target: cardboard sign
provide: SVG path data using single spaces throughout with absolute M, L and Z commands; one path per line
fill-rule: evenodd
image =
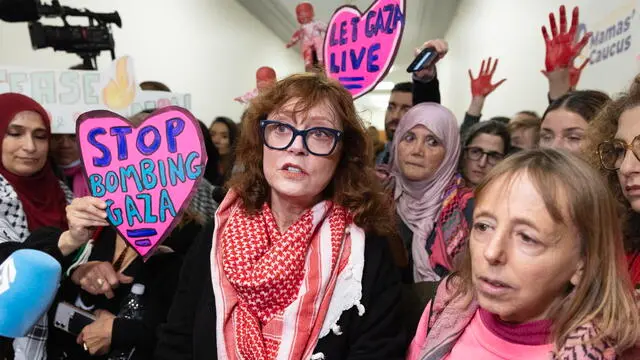
M 129 117 L 143 110 L 174 105 L 189 109 L 191 108 L 191 96 L 187 94 L 180 94 L 157 91 L 143 91 L 139 89 L 135 79 L 134 64 L 132 58 L 125 56 L 115 60 L 111 68 L 103 71 L 67 70 L 58 70 L 5 66 L 0 65 L 0 93 L 13 92 L 20 93 L 30 97 L 39 103 L 48 111 L 51 118 L 52 134 L 73 134 L 76 128 L 76 120 L 82 113 L 93 110 L 108 109 L 125 117 Z
M 156 111 L 136 128 L 126 119 L 110 111 L 93 111 L 80 115 L 77 124 L 77 135 L 84 171 L 92 196 L 103 199 L 107 204 L 108 220 L 120 234 L 145 260 L 170 233 L 179 221 L 181 213 L 193 195 L 206 167 L 207 156 L 199 123 L 186 109 L 170 106 Z
M 342 6 L 332 15 L 324 43 L 325 73 L 341 82 L 345 88 L 349 90 L 355 99 L 372 90 L 385 76 L 393 63 L 398 49 L 404 28 L 405 18 L 405 0 L 377 0 L 362 14 L 357 8 L 350 6 Z

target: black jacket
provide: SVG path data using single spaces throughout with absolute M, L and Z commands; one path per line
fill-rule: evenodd
M 399 309 L 401 290 L 399 274 L 392 261 L 386 239 L 368 235 L 365 244 L 365 263 L 362 282 L 362 303 L 366 310 L 365 316 L 359 317 L 357 309 L 353 308 L 343 313 L 338 323 L 343 331 L 343 335 L 337 336 L 332 333 L 319 340 L 314 353 L 323 352 L 325 360 L 344 359 L 365 359 L 369 360 L 382 359 L 403 359 L 407 346 L 406 336 L 403 330 Z M 217 359 L 215 302 L 212 285 L 210 257 L 213 234 L 213 224 L 209 223 L 191 248 L 184 262 L 180 277 L 179 286 L 168 316 L 167 324 L 161 327 L 155 359 L 166 360 L 201 359 L 206 360 Z
M 126 349 L 137 348 L 131 359 L 142 360 L 151 358 L 156 342 L 156 331 L 160 324 L 164 322 L 176 288 L 183 257 L 176 253 L 154 255 L 144 262 L 138 257 L 124 270 L 123 274 L 134 278 L 134 283 L 145 284 L 145 292 L 142 298 L 144 309 L 143 321 L 122 319 L 116 318 L 113 325 L 111 349 L 117 348 Z M 74 304 L 79 295 L 86 305 L 105 310 L 117 315 L 121 304 L 130 291 L 132 284 L 122 284 L 114 290 L 115 298 L 107 299 L 104 295 L 94 296 L 84 291 L 69 278 L 65 278 L 62 283 L 55 300 L 49 311 L 49 334 L 47 344 L 48 358 L 53 359 L 65 358 L 65 352 L 68 359 L 84 359 L 99 360 L 107 357 L 93 357 L 76 343 L 76 337 L 56 328 L 53 324 L 57 304 L 62 300 Z M 108 227 L 103 230 L 95 242 L 89 261 L 101 261 L 112 262 L 115 250 L 115 229 Z M 59 238 L 61 230 L 53 228 L 39 230 L 37 236 L 42 240 Z

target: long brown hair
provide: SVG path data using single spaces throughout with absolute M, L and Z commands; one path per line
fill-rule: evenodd
M 237 147 L 236 160 L 244 166 L 244 171 L 234 174 L 229 182 L 229 188 L 233 188 L 240 195 L 248 212 L 255 212 L 268 200 L 269 186 L 263 173 L 263 141 L 260 131 L 260 120 L 265 119 L 268 114 L 280 108 L 292 98 L 300 99 L 293 110 L 297 114 L 304 114 L 319 104 L 328 104 L 333 114 L 343 125 L 343 134 L 340 159 L 333 178 L 323 193 L 323 197 L 343 206 L 352 212 L 356 224 L 366 230 L 381 235 L 389 236 L 395 232 L 393 221 L 393 210 L 376 177 L 373 166 L 371 146 L 364 124 L 358 116 L 350 93 L 336 81 L 328 78 L 324 74 L 305 73 L 290 76 L 278 82 L 271 88 L 253 100 L 243 120 L 241 134 Z
M 578 285 L 551 311 L 549 318 L 553 320 L 552 339 L 559 351 L 570 335 L 580 327 L 592 323 L 598 332 L 597 338 L 588 340 L 592 342 L 606 341 L 612 344 L 619 354 L 634 346 L 640 338 L 640 320 L 626 263 L 621 231 L 616 202 L 604 182 L 587 162 L 567 152 L 550 149 L 539 149 L 518 153 L 497 164 L 476 189 L 476 201 L 481 202 L 489 185 L 496 180 L 506 177 L 509 182 L 525 172 L 542 198 L 551 217 L 558 223 L 573 224 L 581 244 L 581 253 L 584 263 L 583 275 Z M 474 293 L 471 277 L 471 259 L 468 247 L 458 271 L 448 279 L 447 285 L 454 287 L 456 296 L 467 296 Z M 567 198 L 566 205 L 558 202 L 558 198 Z
M 609 187 L 619 201 L 622 214 L 625 220 L 624 231 L 625 245 L 628 251 L 636 251 L 640 250 L 640 215 L 633 210 L 623 194 L 616 171 L 610 171 L 602 168 L 598 152 L 598 145 L 604 141 L 613 139 L 618 129 L 618 122 L 620 117 L 624 111 L 640 106 L 640 74 L 634 80 L 628 92 L 622 93 L 613 101 L 609 102 L 595 118 L 591 122 L 587 131 L 588 142 L 584 150 L 584 154 L 593 167 L 599 170 L 600 174 L 607 180 Z

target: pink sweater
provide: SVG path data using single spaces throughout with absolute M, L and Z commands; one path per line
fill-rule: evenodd
M 535 345 L 524 345 L 511 342 L 495 334 L 487 326 L 483 321 L 478 310 L 460 337 L 449 354 L 444 360 L 468 360 L 472 354 L 473 360 L 495 360 L 508 359 L 547 360 L 552 358 L 553 344 Z M 426 324 L 431 304 L 429 304 L 425 310 L 418 326 L 418 331 L 411 344 L 407 358 L 409 360 L 419 360 L 418 357 L 426 338 Z

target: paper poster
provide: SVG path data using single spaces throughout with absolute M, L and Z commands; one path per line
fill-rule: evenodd
M 93 111 L 80 115 L 77 124 L 77 136 L 84 170 L 91 194 L 106 201 L 108 220 L 125 240 L 145 259 L 152 254 L 153 250 L 168 236 L 179 221 L 180 215 L 195 192 L 206 166 L 207 156 L 199 123 L 188 111 L 179 107 L 171 106 L 157 110 L 136 128 L 126 119 L 110 111 Z
M 191 96 L 187 94 L 180 94 L 157 91 L 144 91 L 139 88 L 135 80 L 133 59 L 126 56 L 117 59 L 107 71 L 64 70 L 53 70 L 6 66 L 0 65 L 0 93 L 13 92 L 20 93 L 31 97 L 38 102 L 48 111 L 51 118 L 52 133 L 63 134 L 71 134 L 76 130 L 75 122 L 79 115 L 85 112 L 93 110 L 108 109 L 124 117 L 129 117 L 143 110 L 173 105 L 191 109 Z
M 353 6 L 342 6 L 333 15 L 329 23 L 324 43 L 324 57 L 326 73 L 341 82 L 351 93 L 354 99 L 359 97 L 374 89 L 377 84 L 385 77 L 394 61 L 401 40 L 405 22 L 405 0 L 377 0 L 363 13 Z

